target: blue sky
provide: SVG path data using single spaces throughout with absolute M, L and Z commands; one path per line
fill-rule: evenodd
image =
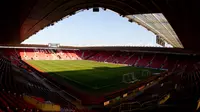
M 151 32 L 140 26 L 135 23 L 130 23 L 127 18 L 124 18 L 120 16 L 116 13 L 112 11 L 108 10 L 105 11 L 101 9 L 100 12 L 94 12 L 90 9 L 91 10 L 86 10 L 78 13 L 74 15 L 60 21 L 52 26 L 46 28 L 40 31 L 35 35 L 32 36 L 28 39 L 21 43 L 24 44 L 41 44 L 56 43 L 60 43 L 61 45 L 74 46 L 159 46 L 156 42 L 156 36 Z

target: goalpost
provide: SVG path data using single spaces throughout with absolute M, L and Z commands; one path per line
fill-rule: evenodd
M 125 83 L 134 83 L 138 81 L 140 81 L 136 75 L 136 72 L 133 72 L 129 73 L 123 74 L 122 78 L 122 82 Z M 137 74 L 142 76 L 140 77 L 147 77 L 151 75 L 151 72 L 148 70 L 143 70 L 139 72 L 141 73 Z
M 134 83 L 140 80 L 136 78 L 133 71 L 132 73 L 131 73 L 128 73 L 123 75 L 122 80 L 122 82 L 127 83 Z

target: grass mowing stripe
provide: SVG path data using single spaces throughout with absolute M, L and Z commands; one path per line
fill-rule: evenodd
M 61 75 L 57 73 L 53 73 L 59 76 L 63 77 L 67 79 L 80 84 L 87 87 L 91 88 L 91 86 L 89 86 L 80 82 L 73 80 L 67 77 Z M 49 69 L 42 65 L 46 65 L 46 63 L 40 62 L 42 63 L 38 64 L 38 67 L 45 71 L 51 71 Z M 34 62 L 33 65 L 35 64 Z
M 53 73 L 55 74 L 62 77 L 77 83 L 85 86 L 90 88 L 97 89 L 95 88 L 94 88 L 88 85 L 77 81 L 65 76 L 61 75 L 57 73 Z M 49 69 L 45 66 L 43 66 L 47 64 L 42 62 L 39 64 L 38 63 L 38 67 L 42 68 L 44 71 L 51 71 L 52 69 L 51 70 Z M 53 62 L 48 63 L 51 65 L 52 63 L 54 66 L 57 65 Z M 57 67 L 56 69 L 58 69 Z M 34 65 L 34 64 L 33 63 L 33 65 Z M 60 67 L 60 66 L 59 65 L 59 67 Z
M 127 66 L 120 65 L 108 63 L 99 62 L 83 60 L 42 60 L 44 61 L 38 60 L 30 60 L 29 63 L 37 68 L 39 68 L 44 71 L 48 73 L 54 77 L 60 77 L 59 79 L 63 80 L 64 81 L 68 81 L 70 80 L 79 84 L 79 88 L 84 89 L 85 86 L 89 87 L 95 90 L 97 89 L 102 91 L 105 89 L 106 91 L 110 91 L 115 89 L 119 89 L 123 87 L 128 86 L 128 84 L 121 84 L 124 73 L 125 74 L 134 72 L 137 78 L 142 79 L 146 78 L 141 76 L 141 70 L 149 70 L 153 72 L 159 72 L 158 70 L 154 70 L 143 68 L 138 68 Z

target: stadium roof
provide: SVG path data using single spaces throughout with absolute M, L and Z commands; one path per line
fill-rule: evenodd
M 125 16 L 130 20 L 137 23 L 142 26 L 153 32 L 154 34 L 160 37 L 168 43 L 172 45 L 174 47 L 183 48 L 183 46 L 175 32 L 168 21 L 167 20 L 162 13 L 154 13 L 150 14 L 138 14 Z
M 0 44 L 19 44 L 26 39 L 37 32 L 66 16 L 74 14 L 78 10 L 96 7 L 103 7 L 114 11 L 124 16 L 131 15 L 139 14 L 162 13 L 166 18 L 178 36 L 185 50 L 189 50 L 200 51 L 200 35 L 199 31 L 200 21 L 200 12 L 199 1 L 197 0 L 190 1 L 186 0 L 15 0 L 11 2 L 8 0 L 2 0 L 0 9 L 2 12 L 1 23 L 1 27 L 0 34 L 1 32 Z

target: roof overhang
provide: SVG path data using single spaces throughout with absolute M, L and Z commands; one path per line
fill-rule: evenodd
M 167 20 L 162 13 L 153 13 L 149 14 L 140 14 L 130 15 L 126 16 L 128 19 L 134 22 L 135 22 L 140 25 L 151 31 L 156 35 L 160 37 L 169 44 L 170 44 L 174 47 L 179 48 L 183 48 L 183 46 L 177 35 L 173 29 L 170 24 Z

